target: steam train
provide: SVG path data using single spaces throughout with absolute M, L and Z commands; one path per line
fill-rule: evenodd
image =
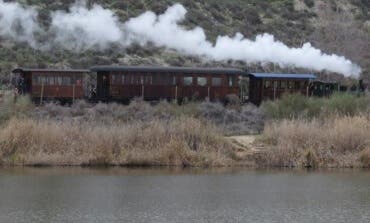
M 68 70 L 17 68 L 12 71 L 16 79 L 16 85 L 20 94 L 29 94 L 34 101 L 57 100 L 65 102 L 72 102 L 77 99 L 108 102 L 113 101 L 127 102 L 136 97 L 140 97 L 146 100 L 175 100 L 181 102 L 185 100 L 197 100 L 226 101 L 229 96 L 237 97 L 243 101 L 247 100 L 258 105 L 265 100 L 274 100 L 286 93 L 299 93 L 309 96 L 325 96 L 340 89 L 333 84 L 315 81 L 316 76 L 312 74 L 283 74 L 261 73 L 249 73 L 241 69 L 227 68 L 206 68 L 172 67 L 134 66 L 96 66 L 89 69 L 78 69 Z

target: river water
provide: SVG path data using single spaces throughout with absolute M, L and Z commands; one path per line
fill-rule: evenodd
M 208 170 L 130 169 L 117 168 L 105 169 L 59 168 L 12 168 L 10 169 L 0 169 L 0 222 L 8 223 L 15 222 L 39 223 L 60 222 L 154 222 L 162 223 L 173 222 L 207 222 L 211 223 L 226 222 L 302 222 L 370 222 L 370 171 L 320 171 L 316 172 L 296 171 L 280 171 L 232 170 L 228 169 Z

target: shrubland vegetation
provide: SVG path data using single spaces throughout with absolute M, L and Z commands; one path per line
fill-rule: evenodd
M 269 149 L 258 158 L 258 163 L 263 166 L 296 167 L 369 167 L 370 153 L 369 154 L 370 142 L 370 118 L 369 114 L 370 104 L 370 99 L 366 96 L 358 96 L 350 94 L 336 94 L 329 98 L 307 98 L 297 95 L 286 95 L 282 99 L 275 102 L 268 102 L 263 105 L 264 109 L 269 120 L 265 127 L 262 139 Z
M 62 106 L 55 103 L 48 103 L 42 106 L 33 106 L 28 97 L 6 98 L 0 105 L 9 109 L 0 109 L 1 124 L 0 135 L 0 163 L 4 165 L 117 165 L 128 166 L 132 165 L 169 166 L 228 166 L 245 165 L 257 167 L 370 167 L 370 128 L 369 97 L 346 94 L 338 94 L 328 98 L 306 98 L 299 95 L 287 95 L 274 102 L 267 102 L 260 108 L 248 104 L 242 106 L 235 104 L 226 106 L 217 103 L 203 102 L 192 102 L 181 106 L 165 101 L 153 104 L 137 99 L 126 105 L 113 103 L 107 104 L 90 104 L 83 101 L 79 101 L 70 106 Z M 257 148 L 243 148 L 228 139 L 226 135 L 249 135 L 252 134 L 261 134 L 256 142 L 250 145 Z
M 180 106 L 175 103 L 163 101 L 153 105 L 139 99 L 133 100 L 128 106 L 114 103 L 106 104 L 90 104 L 83 101 L 78 101 L 70 106 L 63 106 L 53 103 L 48 103 L 42 106 L 34 107 L 27 97 L 18 97 L 16 101 L 10 95 L 1 105 L 8 108 L 4 113 L 0 110 L 2 119 L 0 133 L 0 162 L 4 165 L 117 165 L 128 166 L 132 165 L 179 166 L 223 166 L 236 165 L 234 148 L 224 136 L 230 134 L 255 134 L 263 130 L 264 118 L 259 108 L 251 105 L 241 106 L 236 104 L 227 106 L 217 103 L 204 102 L 200 103 L 193 102 Z
M 324 122 L 316 119 L 312 120 L 296 119 L 279 121 L 268 124 L 264 132 L 264 141 L 271 146 L 261 158 L 260 165 L 282 167 L 356 167 L 369 166 L 370 130 L 370 117 L 367 115 L 358 115 L 354 116 L 339 116 L 329 117 Z
M 139 166 L 224 166 L 233 164 L 229 154 L 230 150 L 228 142 L 214 126 L 189 117 L 179 117 L 170 121 L 158 120 L 147 122 L 138 121 L 131 124 L 121 124 L 101 125 L 89 122 L 80 123 L 70 122 L 62 122 L 47 120 L 17 119 L 11 119 L 0 132 L 1 149 L 0 154 L 1 162 L 5 165 L 117 165 L 128 166 L 132 165 Z
M 238 105 L 231 105 L 225 106 L 221 103 L 201 102 L 191 102 L 186 104 L 180 105 L 171 102 L 163 101 L 153 104 L 135 98 L 128 106 L 115 103 L 107 103 L 90 104 L 83 101 L 78 101 L 69 107 L 53 103 L 48 103 L 41 107 L 37 108 L 30 113 L 33 119 L 39 120 L 44 119 L 63 121 L 86 122 L 95 122 L 107 125 L 114 123 L 128 124 L 138 122 L 149 122 L 159 120 L 170 121 L 182 117 L 188 117 L 197 119 L 211 124 L 217 126 L 224 135 L 258 134 L 263 131 L 264 116 L 260 109 L 250 104 L 242 106 Z
M 29 113 L 33 108 L 34 107 L 29 97 L 27 96 L 18 97 L 16 100 L 12 95 L 6 94 L 0 98 L 0 125 L 7 121 L 8 120 L 13 117 L 17 117 L 21 118 L 26 117 L 30 114 Z
M 304 119 L 308 120 L 317 118 L 324 119 L 334 116 L 352 116 L 368 112 L 370 108 L 370 97 L 358 96 L 354 94 L 339 93 L 333 95 L 329 98 L 321 98 L 309 97 L 309 98 L 299 94 L 289 94 L 284 96 L 279 100 L 274 102 L 270 101 L 265 102 L 262 106 L 268 118 L 273 119 Z

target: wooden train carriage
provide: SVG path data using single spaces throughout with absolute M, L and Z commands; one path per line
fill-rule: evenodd
M 316 76 L 312 74 L 283 74 L 261 73 L 249 73 L 249 100 L 253 103 L 259 105 L 262 101 L 269 100 L 274 100 L 280 97 L 286 93 L 300 93 L 304 95 L 310 96 L 310 84 L 312 80 L 316 79 Z
M 141 97 L 146 100 L 154 100 L 165 99 L 170 100 L 197 99 L 203 99 L 208 98 L 213 101 L 218 100 L 224 100 L 226 96 L 232 94 L 239 95 L 239 77 L 245 73 L 241 70 L 237 69 L 196 68 L 176 67 L 151 67 L 129 66 L 97 66 L 90 69 L 97 74 L 97 96 L 99 100 L 110 100 L 127 101 L 135 97 Z
M 320 97 L 328 97 L 332 95 L 333 93 L 338 92 L 341 90 L 341 86 L 336 82 L 315 81 L 314 81 L 311 85 L 310 88 L 310 92 L 311 96 Z
M 80 99 L 84 98 L 84 87 L 83 85 L 84 75 L 90 71 L 86 70 L 67 70 L 45 69 L 38 69 L 18 68 L 13 70 L 13 73 L 17 75 L 18 79 L 17 83 L 18 89 L 22 94 L 30 94 L 34 100 L 51 100 L 55 99 L 60 100 L 72 101 L 75 99 Z

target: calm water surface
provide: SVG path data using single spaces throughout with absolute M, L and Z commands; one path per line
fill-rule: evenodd
M 215 170 L 211 171 L 191 170 L 170 170 L 156 169 L 152 170 L 112 169 L 50 168 L 41 169 L 0 169 L 0 222 L 32 222 L 109 222 L 156 222 L 160 223 L 175 222 L 207 222 L 211 223 L 226 222 L 324 222 L 370 222 L 370 171 L 325 171 L 315 172 L 291 171 Z

